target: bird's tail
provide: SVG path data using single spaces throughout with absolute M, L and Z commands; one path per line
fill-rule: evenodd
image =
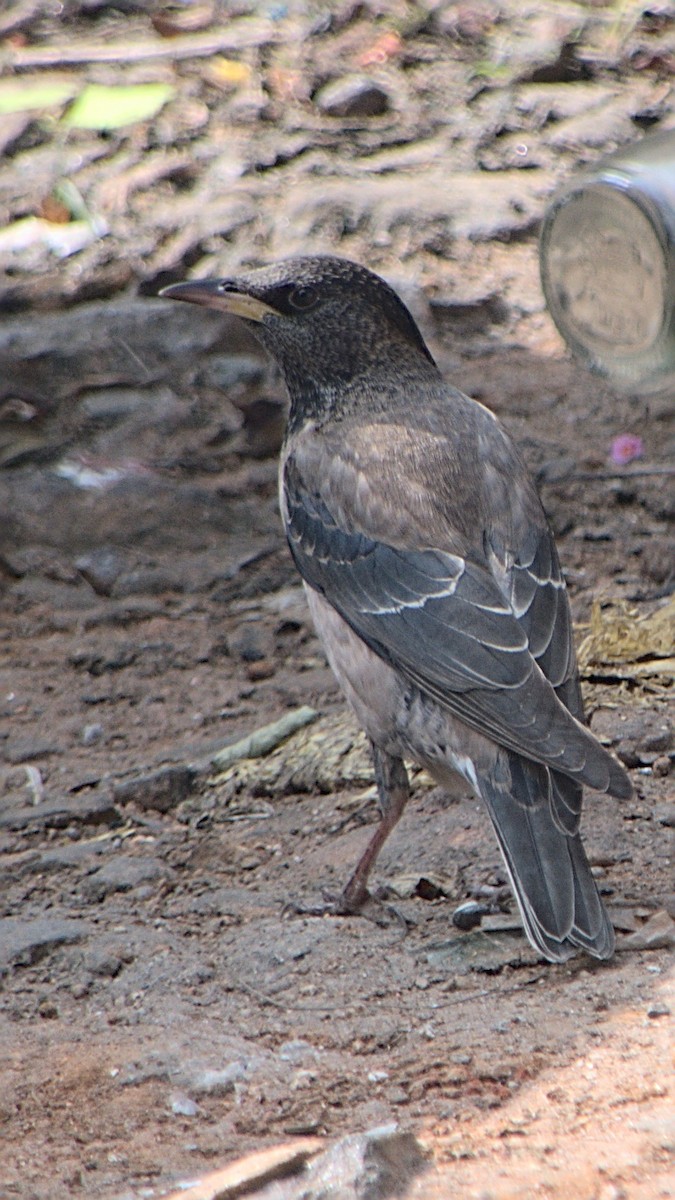
M 560 820 L 560 790 L 567 792 L 566 803 L 570 802 L 569 787 L 579 789 L 569 809 L 581 810 L 581 787 L 568 779 L 563 781 L 546 768 L 507 751 L 501 752 L 498 769 L 478 776 L 478 788 L 491 817 L 529 940 L 550 961 L 563 962 L 579 947 L 599 959 L 611 958 L 614 948 L 614 932 L 596 886 L 575 822 Z

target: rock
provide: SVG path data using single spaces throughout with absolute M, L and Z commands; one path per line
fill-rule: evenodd
M 664 909 L 660 909 L 651 916 L 643 926 L 634 933 L 630 934 L 617 943 L 617 950 L 621 951 L 672 948 L 675 944 L 675 919 Z
M 81 738 L 82 744 L 87 747 L 94 745 L 102 739 L 104 735 L 104 727 L 99 723 L 91 723 L 84 726 L 82 731 Z
M 329 1197 L 352 1197 L 356 1200 L 382 1200 L 386 1197 L 407 1195 L 411 1182 L 427 1168 L 428 1162 L 426 1155 L 412 1133 L 401 1132 L 393 1125 L 374 1129 L 362 1134 L 352 1134 L 341 1139 L 310 1162 L 303 1179 L 302 1200 L 322 1200 Z M 281 1198 L 299 1193 L 281 1190 Z
M 125 949 L 121 950 L 108 946 L 95 944 L 86 954 L 84 960 L 85 967 L 92 975 L 100 977 L 115 978 L 122 970 L 125 964 L 133 960 L 134 955 Z
M 145 809 L 150 809 L 165 813 L 170 811 L 191 794 L 197 777 L 196 771 L 188 765 L 168 766 L 133 779 L 118 782 L 113 785 L 113 795 L 115 800 L 122 804 L 132 802 Z
M 15 830 L 35 830 L 45 828 L 62 829 L 72 824 L 117 826 L 122 825 L 122 818 L 109 797 L 97 790 L 90 790 L 37 805 L 25 806 L 7 807 L 0 811 L 0 828 Z
M 110 427 L 135 415 L 139 412 L 145 413 L 145 408 L 148 395 L 137 388 L 101 388 L 83 393 L 79 399 L 78 406 L 80 413 L 85 420 L 103 427 Z M 162 394 L 170 397 L 175 404 L 175 397 L 164 388 Z
M 58 1018 L 59 1014 L 58 1008 L 54 1001 L 47 997 L 43 997 L 38 1004 L 37 1011 L 38 1016 L 43 1019 L 53 1019 Z
M 128 567 L 128 556 L 118 549 L 110 546 L 96 547 L 86 554 L 79 556 L 75 561 L 75 566 L 97 594 L 104 596 L 109 596 L 117 579 Z
M 45 405 L 51 407 L 79 391 L 85 379 L 91 392 L 97 385 L 109 391 L 112 380 L 117 388 L 146 387 L 161 380 L 170 380 L 190 357 L 198 358 L 226 338 L 229 349 L 249 350 L 253 341 L 240 322 L 218 313 L 185 311 L 180 307 L 145 297 L 84 304 L 53 314 L 5 319 L 0 330 L 0 396 L 25 395 L 45 397 Z
M 9 763 L 18 764 L 62 753 L 62 748 L 52 741 L 29 735 L 21 735 L 14 737 L 10 737 L 2 746 L 2 757 Z
M 657 805 L 654 815 L 659 824 L 663 825 L 670 828 L 675 828 L 675 802 L 668 802 L 663 804 Z
M 365 76 L 359 75 L 347 75 L 326 85 L 315 95 L 315 102 L 320 111 L 326 115 L 336 117 L 371 117 L 381 115 L 390 110 L 391 102 L 389 94 L 382 86 Z
M 84 879 L 80 886 L 80 892 L 87 902 L 100 902 L 109 894 L 129 891 L 142 884 L 159 882 L 169 875 L 169 869 L 157 859 L 142 856 L 119 855 Z
M 632 767 L 643 765 L 650 765 L 661 755 L 671 750 L 674 744 L 673 724 L 664 711 L 655 721 L 653 712 L 636 709 L 618 710 L 598 709 L 594 714 L 591 721 L 591 729 L 606 744 L 610 745 L 625 765 Z
M 248 621 L 241 623 L 228 639 L 230 653 L 240 658 L 245 662 L 252 663 L 266 659 L 272 654 L 274 646 L 273 635 L 267 626 L 261 622 L 255 621 Z
M 224 1096 L 231 1094 L 235 1091 L 235 1085 L 243 1080 L 247 1073 L 247 1064 L 242 1061 L 236 1061 L 229 1064 L 224 1068 L 200 1070 L 191 1076 L 189 1086 L 197 1095 Z
M 195 1101 L 188 1097 L 183 1095 L 178 1095 L 173 1098 L 170 1105 L 171 1111 L 174 1115 L 191 1118 L 199 1115 L 199 1108 Z
M 31 966 L 38 962 L 57 946 L 76 943 L 91 934 L 91 926 L 83 920 L 64 918 L 40 918 L 29 920 L 11 916 L 0 919 L 0 975 L 8 967 Z
M 80 647 L 68 655 L 68 663 L 77 670 L 84 670 L 92 676 L 97 677 L 109 672 L 120 670 L 132 665 L 136 660 L 138 651 L 135 643 L 123 641 L 108 645 L 104 652 L 100 647 L 100 643 L 96 642 L 96 649 L 90 651 L 84 647 Z
M 27 873 L 48 873 L 57 872 L 62 873 L 67 870 L 79 867 L 93 870 L 91 861 L 106 852 L 106 842 L 89 839 L 58 844 L 44 850 L 25 869 Z

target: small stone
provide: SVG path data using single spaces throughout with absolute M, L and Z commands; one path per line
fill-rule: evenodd
M 260 622 L 249 621 L 241 624 L 228 639 L 230 653 L 248 663 L 255 663 L 269 658 L 274 648 L 273 636 L 270 630 Z
M 659 1002 L 649 1005 L 647 1012 L 647 1016 L 651 1019 L 657 1019 L 661 1017 L 668 1016 L 671 1014 L 671 1009 L 664 1003 L 657 1003 Z
M 103 726 L 99 723 L 92 723 L 84 726 L 81 739 L 84 746 L 90 746 L 95 744 L 103 738 L 104 731 Z
M 100 947 L 94 946 L 85 956 L 85 967 L 94 975 L 102 977 L 115 978 L 123 970 L 124 961 L 122 955 L 109 947 Z
M 37 1011 L 39 1016 L 43 1019 L 54 1019 L 59 1016 L 59 1012 L 57 1006 L 54 1001 L 48 998 L 44 998 L 39 1002 Z
M 470 931 L 480 926 L 482 919 L 489 911 L 489 906 L 470 900 L 458 906 L 454 911 L 452 916 L 452 920 L 455 927 L 463 931 Z
M 199 1107 L 195 1101 L 186 1096 L 177 1096 L 172 1099 L 170 1107 L 173 1114 L 179 1116 L 188 1117 L 190 1118 L 199 1115 Z
M 275 674 L 276 668 L 275 664 L 272 660 L 264 659 L 253 663 L 248 663 L 246 669 L 246 673 L 249 680 L 255 682 L 270 678 Z
M 234 1092 L 236 1084 L 243 1080 L 246 1074 L 246 1064 L 241 1061 L 234 1061 L 221 1070 L 209 1069 L 198 1072 L 191 1080 L 191 1088 L 198 1094 L 213 1096 L 225 1096 Z
M 661 755 L 654 760 L 652 766 L 652 770 L 654 775 L 662 778 L 666 777 L 670 774 L 672 765 L 670 757 L 666 755 Z M 673 808 L 673 820 L 670 824 L 675 824 L 675 805 Z
M 366 76 L 356 75 L 347 75 L 324 86 L 316 95 L 315 101 L 321 112 L 328 116 L 339 117 L 371 117 L 381 115 L 390 110 L 391 104 L 390 97 L 385 89 Z
M 297 1039 L 283 1043 L 279 1048 L 278 1055 L 281 1060 L 293 1063 L 298 1063 L 314 1055 L 314 1048 L 310 1043 L 302 1039 Z
M 103 596 L 109 596 L 119 575 L 128 568 L 128 559 L 125 555 L 115 548 L 104 546 L 95 549 L 86 554 L 79 556 L 75 561 L 76 568 L 97 594 Z
M 624 938 L 617 946 L 617 950 L 645 950 L 675 947 L 675 921 L 665 909 L 660 909 L 655 912 L 640 929 Z
M 611 745 L 622 762 L 629 767 L 638 767 L 642 765 L 650 765 L 658 758 L 667 754 L 673 747 L 673 727 L 671 721 L 663 715 L 656 722 L 652 713 L 637 710 L 617 712 L 613 710 L 598 709 L 591 720 L 591 729 L 603 741 Z

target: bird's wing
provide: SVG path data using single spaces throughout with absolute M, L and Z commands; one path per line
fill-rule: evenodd
M 562 656 L 553 633 L 558 606 L 535 599 L 542 566 L 533 561 L 514 576 L 513 591 L 518 607 L 512 607 L 488 568 L 446 551 L 402 549 L 342 527 L 320 495 L 306 487 L 299 472 L 288 462 L 284 474 L 284 504 L 287 536 L 298 569 L 309 585 L 321 593 L 371 648 L 424 692 L 466 723 L 503 746 L 549 766 L 601 790 L 624 791 L 623 773 L 587 730 L 562 705 L 536 657 L 566 679 L 571 651 L 562 638 Z

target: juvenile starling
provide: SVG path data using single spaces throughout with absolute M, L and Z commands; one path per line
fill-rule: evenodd
M 187 282 L 166 288 L 161 294 L 242 316 L 279 365 L 290 396 L 290 413 L 280 468 L 280 506 L 291 552 L 305 584 L 310 610 L 332 668 L 371 743 L 382 819 L 341 896 L 341 911 L 356 912 L 368 898 L 367 879 L 380 849 L 403 812 L 410 791 L 403 758 L 415 759 L 443 785 L 462 777 L 487 806 L 529 940 L 550 961 L 565 961 L 577 946 L 601 959 L 613 954 L 613 930 L 597 890 L 579 834 L 583 784 L 625 799 L 632 792 L 628 776 L 585 726 L 568 602 L 553 539 L 538 497 L 517 448 L 489 410 L 444 382 L 410 313 L 387 283 L 363 267 L 332 256 L 301 257 L 225 280 Z

